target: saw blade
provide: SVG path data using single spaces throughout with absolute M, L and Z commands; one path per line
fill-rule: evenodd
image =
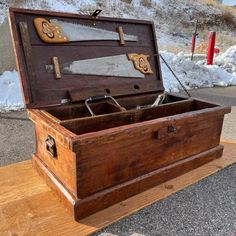
M 69 40 L 70 41 L 87 41 L 94 40 L 119 40 L 119 34 L 116 32 L 106 30 L 78 24 L 65 22 L 64 21 L 60 21 L 56 19 L 51 19 L 50 22 L 55 25 L 60 26 L 63 36 L 64 34 Z M 137 36 L 124 34 L 124 39 L 127 41 L 137 41 Z
M 93 75 L 108 76 L 121 77 L 144 78 L 145 78 L 145 74 L 136 69 L 132 60 L 129 60 L 126 54 L 122 55 L 110 56 L 105 57 L 95 58 L 83 60 L 74 61 L 67 63 L 62 64 L 60 65 L 60 69 L 62 74 L 70 74 Z M 47 72 L 51 72 L 54 70 L 53 65 L 46 65 L 46 70 Z
M 72 23 L 55 19 L 50 19 L 50 21 L 43 18 L 34 18 L 34 24 L 39 35 L 42 40 L 49 43 L 59 43 L 75 41 L 82 41 L 105 40 L 121 40 L 118 32 L 111 31 L 99 28 L 87 26 L 80 24 Z M 124 34 L 124 40 L 129 41 L 138 41 L 138 36 L 132 35 Z

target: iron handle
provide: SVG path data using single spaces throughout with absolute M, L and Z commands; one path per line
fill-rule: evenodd
M 106 95 L 96 95 L 98 96 L 93 96 L 89 98 L 89 101 L 93 102 L 105 99 L 107 98 Z
M 56 146 L 55 141 L 49 134 L 46 140 L 45 139 L 46 148 L 47 152 L 54 158 L 56 158 L 57 154 L 56 150 Z

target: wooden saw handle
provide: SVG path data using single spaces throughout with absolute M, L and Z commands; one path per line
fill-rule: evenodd
M 35 18 L 34 21 L 34 25 L 39 36 L 41 40 L 47 43 L 64 43 L 69 42 L 69 39 L 64 35 L 62 35 L 60 26 L 59 25 L 55 25 L 49 22 L 47 19 L 43 18 Z

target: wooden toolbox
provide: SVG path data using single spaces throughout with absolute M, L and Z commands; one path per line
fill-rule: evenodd
M 191 170 L 222 155 L 223 147 L 219 144 L 224 115 L 230 112 L 230 108 L 187 97 L 176 96 L 166 93 L 162 96 L 164 90 L 161 75 L 159 57 L 153 23 L 146 21 L 110 18 L 72 14 L 18 9 L 10 9 L 9 18 L 16 59 L 26 105 L 29 117 L 35 124 L 36 149 L 33 159 L 36 168 L 64 202 L 76 220 L 80 219 L 132 196 L 154 186 Z

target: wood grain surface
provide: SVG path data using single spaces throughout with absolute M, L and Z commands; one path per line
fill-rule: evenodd
M 0 168 L 0 235 L 6 236 L 13 235 L 56 235 L 71 236 L 88 235 L 124 217 L 129 215 L 146 206 L 154 202 L 164 198 L 214 173 L 223 168 L 236 162 L 236 143 L 222 143 L 225 146 L 223 158 L 219 158 L 181 176 L 166 182 L 153 188 L 110 207 L 80 221 L 79 223 L 72 220 L 69 214 L 50 189 L 33 168 L 31 161 L 27 161 Z

